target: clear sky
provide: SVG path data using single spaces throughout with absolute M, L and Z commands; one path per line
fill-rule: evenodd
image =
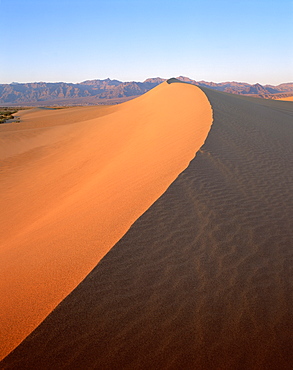
M 194 79 L 218 82 L 227 81 L 238 81 L 276 85 L 285 82 L 293 82 L 293 1 L 283 0 L 78 0 L 0 0 L 0 42 L 1 46 L 0 69 L 0 83 L 44 81 L 79 82 L 88 79 L 100 79 L 109 78 L 124 81 L 142 81 L 149 77 L 161 77 L 166 78 L 182 75 Z

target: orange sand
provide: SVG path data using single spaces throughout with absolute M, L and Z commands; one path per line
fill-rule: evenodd
M 56 306 L 60 301 L 72 291 L 128 229 L 133 223 L 167 188 L 186 167 L 204 142 L 212 123 L 212 110 L 204 92 L 192 85 L 165 82 L 143 96 L 118 106 L 104 107 L 69 108 L 60 110 L 35 109 L 19 112 L 21 123 L 2 125 L 0 129 L 1 165 L 1 202 L 0 297 L 0 358 L 4 357 L 24 339 Z
M 289 96 L 291 97 L 287 97 L 278 99 L 276 100 L 289 101 L 293 101 L 293 96 Z

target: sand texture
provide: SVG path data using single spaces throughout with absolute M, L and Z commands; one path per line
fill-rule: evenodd
M 76 287 L 129 228 L 134 221 L 155 201 L 188 165 L 204 142 L 212 123 L 212 112 L 208 99 L 200 89 L 187 84 L 170 84 L 166 82 L 141 97 L 115 107 L 91 107 L 53 110 L 49 109 L 33 109 L 19 112 L 20 122 L 0 126 L 1 164 L 0 192 L 1 196 L 0 275 L 0 358 L 5 356 L 14 348 Z
M 38 328 L 1 363 L 2 369 L 183 369 L 227 369 L 232 370 L 292 369 L 292 313 L 293 205 L 292 201 L 293 187 L 293 106 L 285 102 L 250 98 L 204 89 L 213 108 L 214 122 L 205 143 L 195 158 L 163 194 L 133 225 L 84 280 L 41 324 Z

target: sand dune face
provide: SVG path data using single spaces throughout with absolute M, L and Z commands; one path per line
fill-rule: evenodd
M 293 171 L 292 150 L 293 131 L 292 126 L 293 109 L 288 103 L 241 97 L 205 90 L 214 110 L 214 123 L 206 141 L 197 156 L 161 197 L 141 216 L 87 277 L 25 341 L 2 362 L 4 369 L 32 368 L 53 369 L 57 368 L 118 369 L 290 369 L 292 364 L 292 243 L 293 239 L 292 210 Z
M 278 100 L 289 101 L 293 101 L 293 96 L 289 96 L 291 97 L 287 97 L 278 99 Z
M 0 303 L 0 357 L 4 356 L 23 340 L 88 273 L 129 228 L 134 221 L 157 199 L 188 164 L 203 143 L 212 124 L 212 113 L 210 105 L 204 93 L 196 87 L 184 84 L 172 84 L 164 83 L 140 98 L 116 107 L 95 107 L 54 110 L 36 109 L 20 112 L 21 124 L 2 125 L 0 129 L 1 151 L 1 198 Z

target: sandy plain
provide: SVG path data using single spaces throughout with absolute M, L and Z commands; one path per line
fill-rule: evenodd
M 1 273 L 0 300 L 0 354 L 3 358 L 17 345 L 75 288 L 128 229 L 135 220 L 157 199 L 188 164 L 203 143 L 212 124 L 212 110 L 205 95 L 201 90 L 185 84 L 170 84 L 166 82 L 138 99 L 118 106 L 104 107 L 81 107 L 56 110 L 38 108 L 19 112 L 21 124 L 9 124 L 0 126 L 1 154 L 1 232 L 0 269 Z
M 138 218 L 124 235 L 87 276 L 57 307 L 1 364 L 3 369 L 114 369 L 238 369 L 242 370 L 291 369 L 293 361 L 292 341 L 293 221 L 293 151 L 293 103 L 259 99 L 227 94 L 203 88 L 213 110 L 213 124 L 206 140 L 188 166 L 156 201 Z

